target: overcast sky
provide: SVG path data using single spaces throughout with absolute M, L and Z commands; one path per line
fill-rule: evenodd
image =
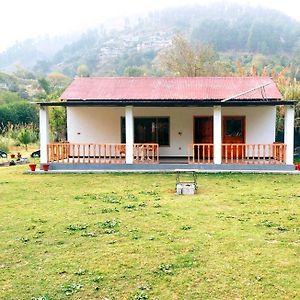
M 122 17 L 142 13 L 153 10 L 160 9 L 170 6 L 176 6 L 190 4 L 207 4 L 215 2 L 220 2 L 220 0 L 118 0 L 2 0 L 0 6 L 0 52 L 12 45 L 17 41 L 21 41 L 27 38 L 41 36 L 47 34 L 53 36 L 90 28 L 111 18 Z M 228 2 L 234 2 L 252 5 L 258 5 L 273 8 L 281 11 L 300 21 L 300 1 L 296 0 L 233 0 Z

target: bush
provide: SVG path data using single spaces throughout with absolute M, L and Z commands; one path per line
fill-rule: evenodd
M 1 129 L 2 136 L 1 140 L 4 148 L 8 149 L 10 145 L 14 145 L 17 146 L 21 145 L 25 145 L 26 150 L 27 152 L 27 148 L 28 144 L 34 143 L 37 142 L 38 138 L 38 132 L 36 128 L 33 124 L 21 125 L 17 125 L 9 124 Z M 1 150 L 6 151 L 4 150 L 0 148 Z M 0 145 L 1 147 L 1 142 Z
M 0 150 L 1 150 L 7 153 L 9 152 L 9 139 L 5 137 L 1 137 L 0 135 Z
M 37 124 L 38 122 L 38 115 L 37 108 L 33 105 L 25 101 L 23 102 L 19 102 L 7 104 L 0 105 L 0 115 L 1 125 L 2 129 L 10 124 Z
M 18 128 L 18 132 L 17 139 L 20 143 L 21 144 L 25 145 L 26 150 L 27 152 L 27 148 L 28 144 L 36 142 L 37 138 L 37 135 L 35 131 L 33 126 L 29 125 L 23 125 L 25 126 L 21 126 Z

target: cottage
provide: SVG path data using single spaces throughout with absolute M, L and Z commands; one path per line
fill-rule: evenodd
M 293 163 L 294 131 L 294 101 L 284 101 L 274 82 L 268 77 L 117 77 L 92 77 L 88 78 L 76 78 L 62 95 L 60 102 L 40 102 L 40 125 L 41 163 L 50 163 L 50 169 L 113 169 L 117 170 L 152 169 L 172 169 L 184 164 L 186 168 L 206 169 L 291 170 Z M 48 106 L 65 106 L 67 113 L 67 142 L 49 144 L 48 123 Z M 279 104 L 285 107 L 285 130 L 284 143 L 275 143 L 276 108 Z

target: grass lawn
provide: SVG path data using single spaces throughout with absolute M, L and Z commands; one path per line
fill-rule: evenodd
M 28 166 L 0 168 L 0 299 L 179 299 L 300 299 L 300 177 L 295 175 L 213 174 L 199 175 L 199 190 L 196 196 L 178 196 L 174 194 L 175 174 L 99 174 L 31 175 L 22 173 Z

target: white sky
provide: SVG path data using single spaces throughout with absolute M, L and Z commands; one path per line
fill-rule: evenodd
M 17 41 L 21 41 L 27 38 L 48 35 L 53 36 L 90 28 L 97 24 L 101 24 L 102 22 L 111 18 L 130 16 L 136 14 L 163 8 L 170 6 L 176 6 L 190 4 L 207 4 L 215 2 L 220 2 L 220 0 L 119 0 L 4 0 L 0 2 L 0 52 L 12 45 Z M 230 0 L 226 2 L 234 2 L 243 4 L 258 5 L 276 9 L 279 10 L 300 21 L 300 0 Z

